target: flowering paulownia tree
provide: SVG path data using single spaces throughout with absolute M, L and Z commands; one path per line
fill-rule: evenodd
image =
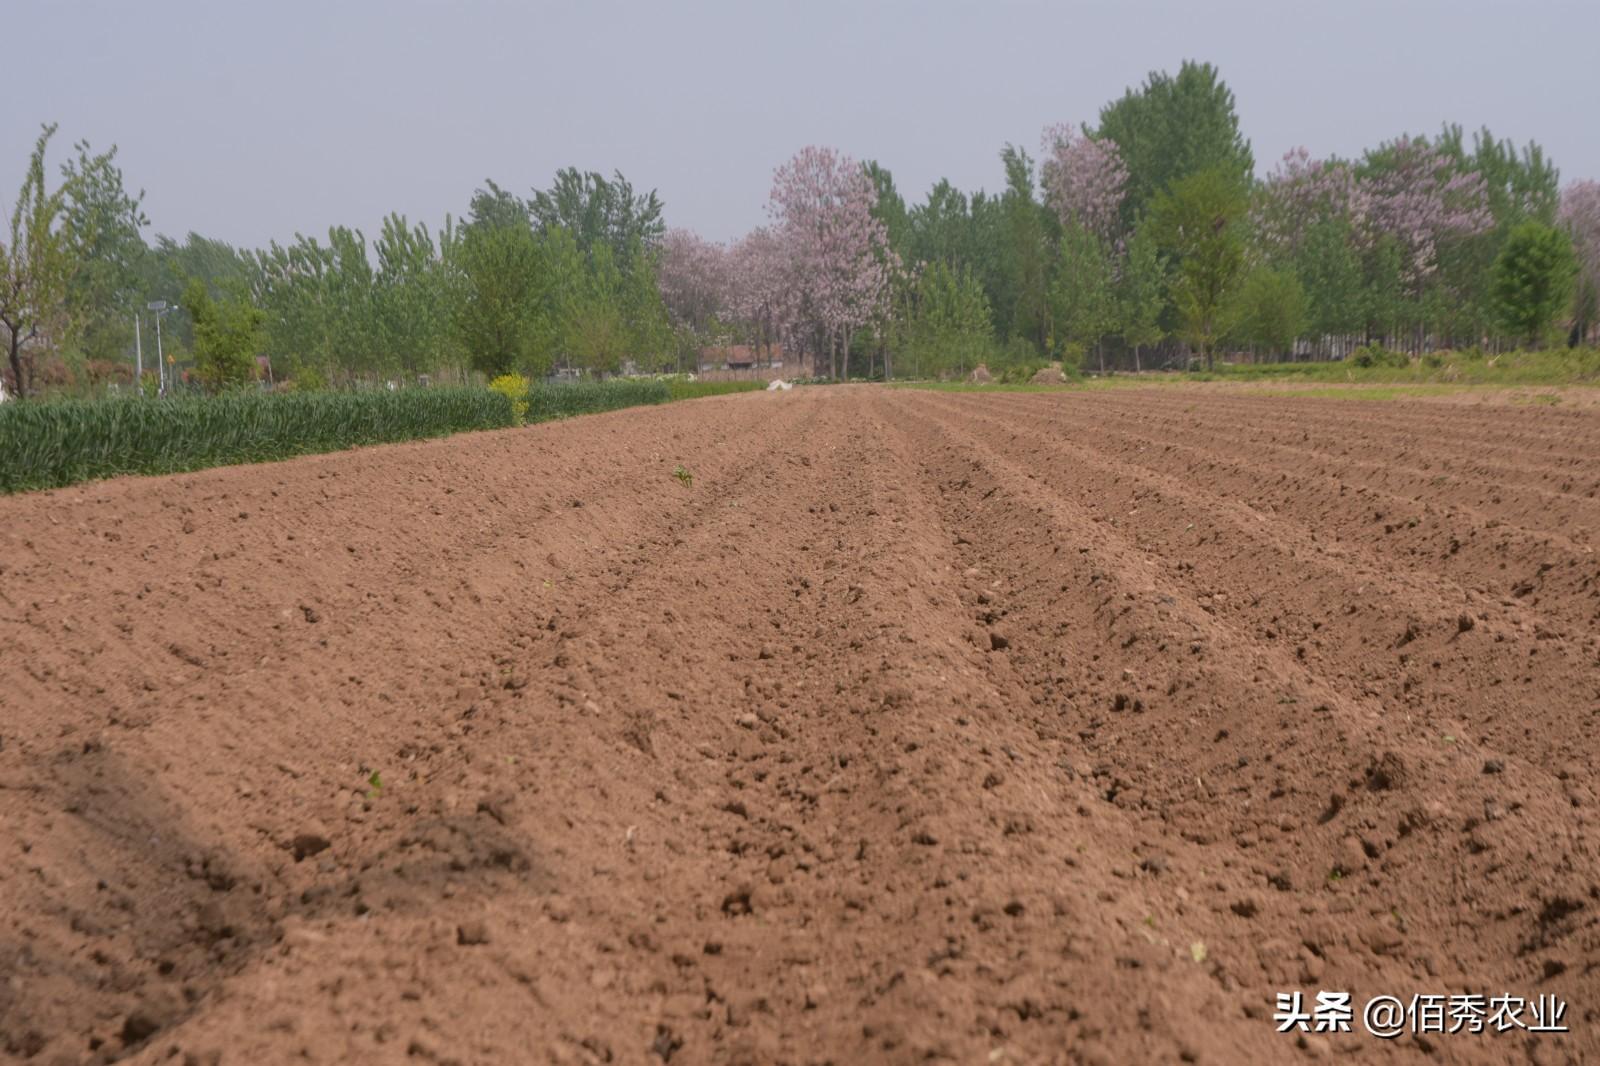
M 1314 223 L 1328 217 L 1346 217 L 1356 235 L 1368 246 L 1385 237 L 1394 239 L 1402 250 L 1402 266 L 1409 281 L 1416 284 L 1437 270 L 1440 246 L 1450 239 L 1480 235 L 1493 226 L 1484 179 L 1476 170 L 1461 171 L 1454 160 L 1422 139 L 1404 137 L 1379 147 L 1358 167 L 1339 160 L 1313 160 L 1303 147 L 1289 151 L 1267 178 L 1253 218 L 1264 245 L 1275 252 L 1294 253 Z
M 1562 191 L 1559 210 L 1559 220 L 1570 236 L 1578 265 L 1575 324 L 1576 340 L 1581 343 L 1586 340 L 1590 329 L 1600 317 L 1600 181 L 1584 180 L 1571 183 Z
M 1298 147 L 1286 153 L 1261 186 L 1252 213 L 1252 223 L 1258 238 L 1269 254 L 1288 257 L 1298 254 L 1315 223 L 1329 218 L 1350 220 L 1353 224 L 1366 220 L 1367 199 L 1352 167 L 1345 161 L 1313 159 L 1305 147 Z
M 731 282 L 730 293 L 731 309 L 735 318 L 746 324 L 755 343 L 766 349 L 770 363 L 772 343 L 784 337 L 796 321 L 796 287 L 792 278 L 792 263 L 783 242 L 774 231 L 766 227 L 758 227 L 735 244 L 729 255 Z
M 658 283 L 663 300 L 674 324 L 703 334 L 715 320 L 729 313 L 732 303 L 732 257 L 725 245 L 705 240 L 688 229 L 674 228 L 666 232 L 658 265 Z
M 1046 201 L 1054 210 L 1064 226 L 1076 224 L 1109 244 L 1116 242 L 1121 225 L 1121 208 L 1128 180 L 1128 172 L 1115 142 L 1086 136 L 1071 125 L 1061 124 L 1047 128 L 1044 135 L 1041 177 Z
M 810 146 L 776 170 L 768 209 L 777 235 L 792 266 L 795 332 L 821 337 L 829 350 L 832 376 L 839 376 L 842 353 L 844 371 L 848 375 L 848 348 L 851 334 L 879 319 L 888 309 L 891 273 L 895 260 L 884 223 L 872 214 L 878 193 L 862 165 L 830 148 Z
M 1403 252 L 1402 268 L 1413 288 L 1437 269 L 1440 246 L 1449 239 L 1480 235 L 1494 226 L 1485 183 L 1477 170 L 1461 171 L 1450 157 L 1421 139 L 1402 137 L 1368 154 L 1361 177 L 1366 230 L 1395 238 Z

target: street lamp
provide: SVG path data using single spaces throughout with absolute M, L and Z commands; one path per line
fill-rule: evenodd
M 159 392 L 163 397 L 174 383 L 170 379 L 173 375 L 167 370 L 165 360 L 162 353 L 161 320 L 164 315 L 179 309 L 179 305 L 174 304 L 169 306 L 164 300 L 154 300 L 147 303 L 147 309 L 155 314 L 158 351 Z

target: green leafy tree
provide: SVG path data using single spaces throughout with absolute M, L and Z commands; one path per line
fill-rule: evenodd
M 75 145 L 76 158 L 63 166 L 63 235 L 71 262 L 67 281 L 66 304 L 69 327 L 65 339 L 67 346 L 79 359 L 109 361 L 120 357 L 134 344 L 132 315 L 144 306 L 140 298 L 143 260 L 148 251 L 141 230 L 149 223 L 142 211 L 143 192 L 128 194 L 120 168 L 115 165 L 116 147 L 96 155 L 86 141 Z
M 1143 85 L 1102 108 L 1097 136 L 1114 140 L 1129 174 L 1122 208 L 1124 224 L 1129 225 L 1146 210 L 1156 197 L 1181 179 L 1214 169 L 1233 183 L 1243 185 L 1255 170 L 1251 146 L 1240 132 L 1234 96 L 1211 64 L 1185 61 L 1176 76 L 1153 71 Z
M 1129 241 L 1121 275 L 1116 286 L 1117 320 L 1116 328 L 1134 353 L 1136 371 L 1141 369 L 1141 348 L 1159 342 L 1164 334 L 1160 321 L 1166 302 L 1166 265 L 1159 248 L 1154 227 L 1146 223 L 1137 227 Z
M 967 196 L 945 179 L 940 179 L 930 191 L 926 201 L 907 210 L 906 241 L 902 256 L 909 262 L 941 262 L 956 268 L 966 265 L 975 265 L 975 227 Z M 894 226 L 890 224 L 891 243 Z
M 592 372 L 616 372 L 622 359 L 629 354 L 633 339 L 628 318 L 624 271 L 619 269 L 608 245 L 602 244 L 594 248 L 592 266 L 584 274 L 575 305 L 565 324 L 566 347 L 571 360 L 579 366 Z
M 529 226 L 468 226 L 461 243 L 462 297 L 457 308 L 457 327 L 471 367 L 491 378 L 515 372 L 537 377 L 549 371 L 553 323 L 548 312 L 549 291 L 544 250 Z
M 1227 331 L 1227 318 L 1235 288 L 1246 266 L 1245 218 L 1248 201 L 1243 185 L 1229 169 L 1211 169 L 1179 179 L 1154 201 L 1151 219 L 1162 247 L 1175 263 L 1168 290 L 1187 339 L 1198 348 L 1209 370 L 1214 366 L 1214 345 Z
M 468 226 L 472 228 L 518 226 L 527 228 L 530 224 L 529 204 L 509 191 L 500 187 L 492 180 L 486 180 L 484 188 L 475 191 L 470 201 L 468 215 Z
M 437 245 L 425 224 L 411 227 L 403 216 L 392 214 L 386 218 L 375 248 L 377 268 L 374 280 L 374 312 L 381 349 L 400 370 L 414 375 L 462 363 L 453 321 L 455 289 L 443 248 L 453 241 L 452 222 L 447 216 L 441 241 Z
M 57 127 L 53 124 L 44 126 L 32 152 L 26 174 L 10 218 L 8 242 L 0 246 L 0 325 L 4 330 L 12 383 L 20 397 L 31 394 L 36 351 L 64 328 L 67 289 L 71 263 L 67 241 L 59 224 L 69 189 L 59 188 L 53 192 L 47 190 L 45 154 Z
M 229 291 L 219 298 L 213 297 L 204 281 L 194 278 L 185 290 L 184 302 L 194 326 L 193 353 L 198 377 L 203 385 L 213 391 L 250 382 L 256 375 L 256 358 L 264 344 L 265 313 L 255 306 L 240 286 L 229 286 Z
M 1369 343 L 1388 343 L 1400 333 L 1409 305 L 1405 275 L 1404 252 L 1398 241 L 1386 234 L 1377 239 L 1370 253 L 1364 258 L 1362 311 L 1367 324 L 1366 332 Z
M 1097 353 L 1100 371 L 1104 371 L 1103 336 L 1116 327 L 1117 313 L 1109 252 L 1099 238 L 1074 221 L 1063 228 L 1051 292 L 1057 348 L 1065 361 L 1070 358 L 1085 359 L 1091 349 Z
M 1493 301 L 1499 321 L 1507 332 L 1535 347 L 1539 346 L 1560 315 L 1568 308 L 1577 272 L 1577 263 L 1570 238 L 1564 231 L 1536 221 L 1527 221 L 1513 228 L 1493 266 Z
M 1001 152 L 1007 179 L 1007 189 L 1001 201 L 1004 222 L 1005 258 L 1011 298 L 1011 335 L 1028 338 L 1039 352 L 1044 350 L 1048 339 L 1050 304 L 1049 284 L 1050 228 L 1054 223 L 1054 214 L 1037 199 L 1033 162 L 1025 151 L 1009 145 Z
M 384 342 L 379 315 L 376 280 L 363 233 L 344 227 L 333 227 L 325 243 L 299 235 L 288 248 L 273 243 L 268 250 L 256 253 L 258 280 L 255 287 L 267 316 L 268 350 L 276 366 L 287 366 L 293 374 L 310 367 L 329 374 L 357 375 L 386 373 L 396 368 L 397 361 Z M 232 283 L 226 280 L 210 287 L 215 294 Z
M 1362 266 L 1349 219 L 1335 216 L 1317 220 L 1307 230 L 1305 239 L 1291 263 L 1306 297 L 1307 329 L 1317 337 L 1341 336 L 1357 333 L 1363 325 Z
M 1260 266 L 1245 276 L 1237 291 L 1230 335 L 1257 353 L 1280 355 L 1292 352 L 1295 340 L 1305 331 L 1307 320 L 1305 291 L 1293 273 Z
M 647 253 L 637 246 L 630 250 L 621 281 L 621 300 L 630 332 L 628 356 L 634 359 L 640 369 L 655 370 L 668 368 L 674 357 L 674 333 L 657 278 L 659 253 Z
M 1471 151 L 1467 149 L 1460 125 L 1446 125 L 1433 146 L 1454 160 L 1459 173 L 1476 172 L 1483 179 L 1490 211 L 1497 225 L 1507 230 L 1527 220 L 1554 224 L 1560 200 L 1559 171 L 1546 156 L 1541 146 L 1532 141 L 1520 149 L 1509 139 L 1497 140 L 1486 126 L 1474 134 Z
M 991 310 L 983 288 L 969 267 L 956 271 L 945 263 L 936 261 L 925 268 L 917 282 L 916 310 L 911 331 L 913 374 L 917 376 L 950 372 L 964 374 L 979 363 L 993 346 L 993 330 Z
M 635 250 L 651 252 L 660 246 L 665 230 L 661 202 L 654 190 L 646 194 L 635 194 L 632 184 L 617 171 L 609 180 L 596 172 L 581 172 L 572 167 L 559 170 L 550 189 L 537 190 L 525 206 L 535 225 L 543 233 L 559 227 L 570 233 L 586 256 L 592 258 L 598 246 L 609 247 L 614 262 L 624 269 Z
M 911 239 L 911 221 L 904 199 L 896 188 L 892 173 L 875 161 L 868 161 L 863 167 L 873 183 L 877 193 L 876 205 L 873 210 L 873 215 L 884 223 L 888 239 L 888 248 L 903 259 L 909 254 Z
M 167 236 L 157 236 L 142 261 L 140 289 L 144 300 L 161 299 L 179 309 L 165 317 L 163 330 L 170 341 L 188 349 L 193 346 L 193 327 L 186 308 L 182 307 L 184 293 L 190 279 L 198 277 L 206 282 L 210 291 L 216 293 L 231 285 L 240 285 L 257 294 L 259 303 L 266 302 L 261 297 L 263 271 L 259 253 L 245 253 L 222 241 L 204 237 L 191 232 L 181 243 Z

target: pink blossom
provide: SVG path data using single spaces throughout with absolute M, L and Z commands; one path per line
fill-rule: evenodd
M 1493 225 L 1484 178 L 1476 171 L 1459 172 L 1453 160 L 1423 140 L 1404 137 L 1379 149 L 1383 163 L 1362 179 L 1366 228 L 1369 233 L 1394 236 L 1405 253 L 1404 270 L 1414 285 L 1436 271 L 1439 246 L 1445 239 L 1472 236 L 1488 231 Z
M 827 147 L 805 147 L 775 172 L 768 212 L 774 223 L 774 235 L 787 258 L 787 277 L 792 291 L 784 306 L 791 327 L 813 325 L 831 339 L 846 341 L 852 332 L 880 318 L 887 311 L 893 255 L 889 248 L 886 227 L 872 214 L 877 190 L 859 163 Z
M 733 257 L 725 245 L 707 241 L 687 229 L 675 228 L 665 234 L 657 274 L 662 298 L 674 323 L 703 331 L 712 319 L 727 314 L 733 302 Z
M 1044 136 L 1041 176 L 1046 202 L 1054 208 L 1063 225 L 1075 223 L 1110 243 L 1116 239 L 1120 225 L 1120 210 L 1129 174 L 1115 143 L 1108 138 L 1094 139 L 1084 135 L 1071 125 L 1061 124 L 1046 128 Z
M 1558 218 L 1570 234 L 1579 264 L 1580 275 L 1588 292 L 1600 291 L 1600 181 L 1582 180 L 1569 184 L 1562 192 Z

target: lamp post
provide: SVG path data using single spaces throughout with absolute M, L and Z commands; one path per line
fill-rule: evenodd
M 162 349 L 161 318 L 166 314 L 178 309 L 178 305 L 169 305 L 163 300 L 155 300 L 147 303 L 147 309 L 154 313 L 156 325 L 158 352 L 157 351 L 160 395 L 165 396 L 174 383 L 171 379 L 173 375 L 167 368 Z

